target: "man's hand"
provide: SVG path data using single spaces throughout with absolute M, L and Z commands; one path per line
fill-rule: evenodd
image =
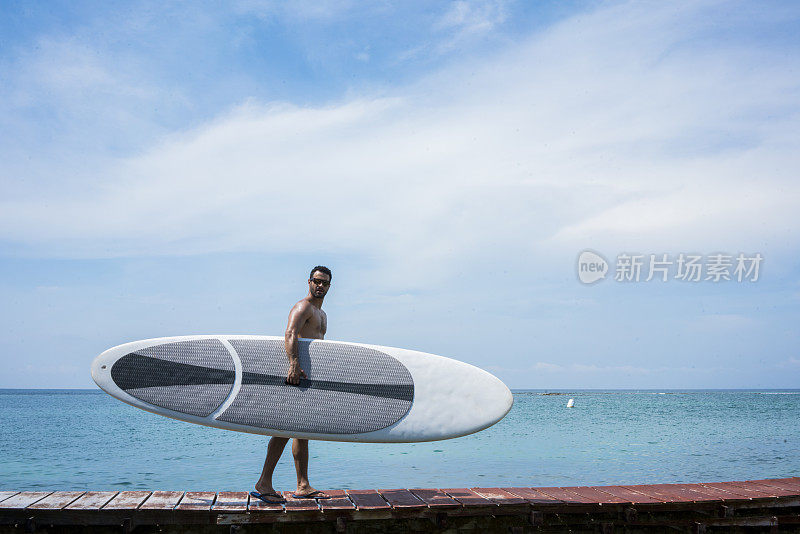
M 299 363 L 290 364 L 286 382 L 291 385 L 299 385 L 301 377 L 303 378 L 307 378 L 306 373 L 300 368 Z

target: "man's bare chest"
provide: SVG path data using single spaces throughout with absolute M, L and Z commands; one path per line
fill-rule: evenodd
M 314 338 L 322 338 L 326 330 L 326 324 L 327 320 L 325 313 L 321 310 L 315 309 L 304 325 L 301 331 L 301 337 Z

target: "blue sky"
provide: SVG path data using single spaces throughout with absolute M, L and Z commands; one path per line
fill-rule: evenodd
M 798 221 L 800 152 L 800 7 L 791 3 L 706 1 L 678 4 L 659 2 L 241 2 L 215 3 L 4 2 L 0 8 L 0 286 L 0 387 L 92 387 L 88 365 L 103 349 L 139 338 L 207 333 L 282 334 L 289 307 L 304 294 L 308 268 L 321 262 L 334 270 L 334 284 L 325 305 L 330 319 L 328 338 L 405 347 L 453 357 L 489 369 L 513 388 L 786 388 L 800 385 L 800 274 Z M 584 248 L 598 251 L 613 264 L 618 254 L 762 254 L 758 282 L 614 282 L 613 276 L 590 286 L 578 282 L 575 259 Z

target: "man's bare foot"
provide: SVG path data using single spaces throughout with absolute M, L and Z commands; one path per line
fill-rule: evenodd
M 293 497 L 298 498 L 303 498 L 326 499 L 331 497 L 320 490 L 317 490 L 309 485 L 309 486 L 298 487 L 296 491 L 292 495 Z
M 270 485 L 265 485 L 263 486 L 256 483 L 255 488 L 256 492 L 266 496 L 278 499 L 284 498 Z

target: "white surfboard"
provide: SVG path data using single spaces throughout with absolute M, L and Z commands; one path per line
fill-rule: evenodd
M 301 339 L 299 343 L 300 366 L 308 376 L 297 386 L 285 384 L 288 366 L 283 337 L 227 335 L 158 338 L 128 343 L 109 349 L 96 358 L 91 367 L 92 379 L 107 393 L 138 408 L 184 421 L 225 429 L 266 435 L 337 441 L 368 442 L 418 442 L 455 438 L 485 429 L 501 420 L 511 408 L 513 400 L 510 390 L 496 377 L 474 366 L 444 357 L 405 349 L 336 341 Z

